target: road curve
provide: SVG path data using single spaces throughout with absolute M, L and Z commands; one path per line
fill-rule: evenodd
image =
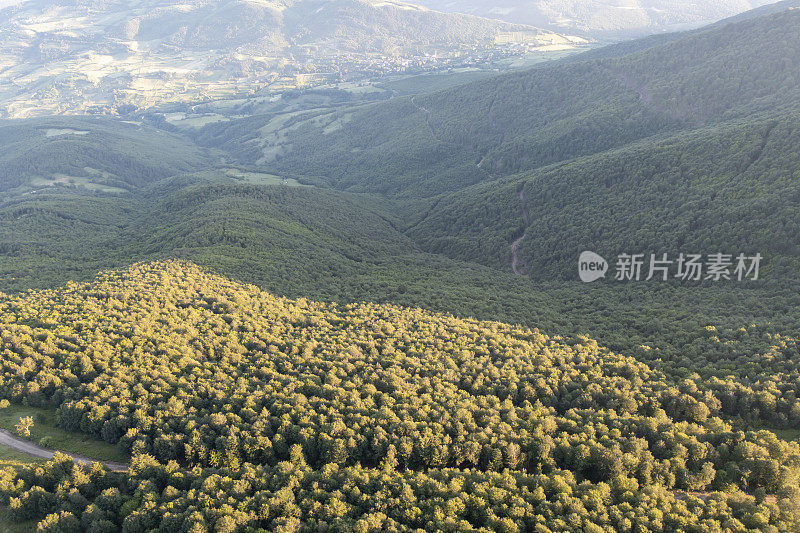
M 412 96 L 410 100 L 413 106 L 418 110 L 424 113 L 426 117 L 426 123 L 430 133 L 434 139 L 438 142 L 443 142 L 436 134 L 430 121 L 431 113 L 429 109 L 419 105 L 415 101 L 415 96 Z
M 518 249 L 526 237 L 531 224 L 529 215 L 527 211 L 526 199 L 523 186 L 519 191 L 518 196 L 521 203 L 521 210 L 525 226 L 523 234 L 510 245 L 511 257 L 511 267 L 514 274 L 520 276 L 527 277 L 527 266 L 522 259 L 519 258 Z
M 31 442 L 17 437 L 6 430 L 0 428 L 0 444 L 34 457 L 50 460 L 58 450 L 50 450 L 37 445 Z M 76 464 L 87 466 L 95 462 L 100 462 L 113 471 L 121 472 L 129 470 L 129 465 L 124 463 L 99 461 L 87 457 L 62 451 L 58 451 L 59 452 L 70 457 Z

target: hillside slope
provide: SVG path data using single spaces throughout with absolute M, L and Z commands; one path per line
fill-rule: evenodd
M 0 120 L 0 191 L 5 193 L 1 202 L 7 203 L 24 195 L 35 195 L 56 185 L 77 186 L 101 192 L 114 192 L 123 193 L 173 175 L 199 169 L 211 165 L 212 153 L 197 146 L 185 137 L 173 134 L 139 123 L 122 122 L 98 117 L 39 118 L 25 121 Z
M 600 152 L 660 133 L 682 131 L 764 112 L 791 109 L 800 105 L 799 74 L 800 52 L 795 35 L 800 15 L 795 9 L 693 34 L 677 41 L 619 58 L 570 63 L 485 80 L 426 96 L 406 98 L 327 116 L 325 120 L 302 122 L 299 117 L 286 125 L 282 152 L 277 156 L 269 143 L 263 147 L 260 162 L 280 169 L 328 178 L 339 187 L 413 197 L 427 196 L 581 156 Z M 234 123 L 207 128 L 232 143 L 258 145 L 259 132 Z M 346 116 L 342 127 L 332 133 L 325 129 L 326 124 Z
M 262 168 L 229 166 L 212 150 L 213 165 L 200 172 L 155 182 L 125 173 L 125 191 L 103 191 L 92 174 L 71 183 L 55 179 L 6 195 L 0 213 L 0 290 L 14 291 L 86 279 L 102 268 L 123 266 L 134 261 L 181 257 L 279 294 L 345 302 L 362 301 L 389 302 L 529 325 L 560 334 L 587 334 L 624 353 L 676 363 L 681 373 L 741 372 L 740 358 L 758 352 L 766 357 L 774 345 L 767 335 L 794 335 L 796 328 L 797 215 L 788 206 L 798 194 L 796 87 L 788 82 L 796 71 L 796 41 L 783 39 L 773 47 L 769 35 L 787 36 L 798 12 L 785 12 L 685 36 L 671 45 L 648 46 L 629 57 L 552 66 L 431 95 L 360 108 L 335 108 L 258 116 L 203 130 L 197 139 L 242 161 L 261 161 Z M 517 112 L 554 130 L 576 128 L 570 113 L 617 117 L 623 124 L 586 122 L 593 127 L 555 155 L 542 150 L 542 159 L 565 159 L 553 164 L 506 155 L 516 137 L 531 150 L 550 141 L 525 128 L 509 108 L 503 114 L 518 133 L 499 144 L 487 121 L 475 112 L 475 145 L 498 146 L 490 154 L 520 173 L 490 177 L 471 145 L 434 140 L 445 134 L 467 138 L 455 125 L 468 123 L 468 107 L 453 116 L 449 134 L 441 129 L 428 102 L 443 102 L 457 110 L 455 100 L 462 92 L 479 102 L 479 89 L 496 86 L 509 106 L 520 80 L 567 92 L 564 112 L 529 99 Z M 575 262 L 583 249 L 596 250 L 612 261 L 618 253 L 763 253 L 762 282 L 749 284 L 596 283 L 588 287 L 577 281 Z M 667 66 L 652 86 L 665 105 L 685 99 L 708 111 L 705 124 L 675 120 L 665 123 L 634 94 L 620 95 L 604 85 L 569 88 L 554 73 L 597 72 L 599 64 L 647 71 L 647 61 L 673 61 L 687 77 L 686 87 L 669 78 Z M 93 153 L 115 153 L 100 141 L 120 134 L 47 136 L 33 127 L 40 139 L 17 148 L 65 140 L 96 145 Z M 737 338 L 737 329 L 755 324 L 761 329 L 756 344 L 708 343 L 706 326 L 720 327 L 721 338 Z M 759 72 L 762 65 L 785 65 L 786 73 L 753 86 L 748 70 Z M 185 137 L 155 132 L 149 146 L 187 141 Z M 612 104 L 618 100 L 642 111 L 628 121 Z M 697 56 L 704 58 L 693 74 L 686 57 L 698 42 Z M 517 271 L 528 277 L 513 275 L 511 244 L 517 241 Z M 593 93 L 611 104 L 593 108 Z M 178 143 L 170 157 L 179 159 L 186 146 Z M 71 161 L 55 158 L 63 174 Z M 317 187 L 296 188 L 294 178 Z M 704 86 L 717 84 L 718 99 Z M 608 150 L 601 145 L 626 143 Z M 731 76 L 726 67 L 739 65 Z
M 188 263 L 137 264 L 123 271 L 102 273 L 96 280 L 59 289 L 0 298 L 0 397 L 59 409 L 59 425 L 119 444 L 134 455 L 132 470 L 121 480 L 96 467 L 84 474 L 67 457 L 41 467 L 3 470 L 0 494 L 14 520 L 43 520 L 48 527 L 125 528 L 195 528 L 214 523 L 216 529 L 411 531 L 424 527 L 514 531 L 535 529 L 566 530 L 566 520 L 585 531 L 620 530 L 633 523 L 648 523 L 655 530 L 678 531 L 700 520 L 709 528 L 737 522 L 752 528 L 796 526 L 799 447 L 765 431 L 743 433 L 718 417 L 731 408 L 724 395 L 689 380 L 678 384 L 641 362 L 603 350 L 588 338 L 572 345 L 530 329 L 371 303 L 339 305 L 279 298 L 207 273 Z M 703 498 L 686 497 L 685 491 L 703 491 Z
M 593 250 L 611 259 L 622 253 L 669 254 L 688 253 L 759 252 L 767 258 L 762 278 L 794 280 L 799 265 L 796 234 L 800 231 L 800 220 L 793 205 L 800 197 L 800 160 L 794 148 L 800 140 L 800 124 L 795 113 L 701 129 L 697 131 L 641 141 L 619 149 L 542 168 L 438 198 L 435 205 L 422 220 L 407 231 L 423 249 L 443 253 L 456 258 L 508 268 L 509 254 L 508 244 L 521 237 L 518 255 L 524 264 L 523 273 L 537 280 L 574 279 L 577 258 L 583 250 Z
M 800 10 L 790 9 L 687 34 L 671 42 L 645 47 L 627 55 L 555 65 L 481 81 L 437 93 L 318 115 L 296 115 L 275 132 L 272 117 L 259 117 L 203 130 L 199 142 L 226 150 L 243 160 L 298 174 L 336 188 L 381 194 L 393 201 L 405 221 L 404 231 L 426 251 L 511 270 L 511 244 L 521 238 L 515 250 L 523 272 L 538 280 L 575 279 L 574 263 L 581 250 L 592 249 L 608 254 L 666 252 L 676 255 L 690 249 L 768 254 L 774 276 L 793 280 L 798 258 L 793 236 L 799 223 L 785 199 L 797 197 L 796 112 L 800 107 L 800 46 L 795 34 L 800 22 Z M 777 224 L 763 213 L 784 213 Z

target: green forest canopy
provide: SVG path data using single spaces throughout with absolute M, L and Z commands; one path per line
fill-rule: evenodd
M 707 387 L 702 380 L 675 381 L 644 363 L 607 351 L 586 337 L 571 344 L 524 327 L 462 319 L 417 309 L 367 303 L 342 305 L 273 297 L 253 286 L 235 283 L 185 262 L 167 261 L 102 273 L 95 281 L 1 298 L 0 305 L 0 395 L 13 401 L 58 408 L 60 425 L 121 446 L 134 456 L 131 472 L 119 476 L 97 466 L 84 471 L 62 456 L 42 467 L 7 468 L 0 477 L 0 494 L 15 520 L 40 520 L 40 530 L 186 530 L 378 531 L 382 530 L 585 531 L 636 531 L 790 529 L 797 525 L 800 447 L 765 431 L 744 431 L 731 424 L 726 388 Z

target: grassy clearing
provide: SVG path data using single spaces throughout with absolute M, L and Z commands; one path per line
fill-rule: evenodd
M 340 90 L 349 92 L 356 95 L 372 94 L 373 93 L 382 92 L 382 89 L 377 87 L 369 82 L 345 82 L 334 85 Z
M 41 463 L 46 461 L 44 459 L 36 458 L 13 449 L 4 445 L 0 445 L 0 469 L 9 466 L 17 466 L 25 464 Z
M 28 440 L 47 448 L 85 456 L 94 459 L 102 461 L 129 462 L 129 457 L 118 448 L 110 444 L 82 435 L 65 431 L 56 426 L 56 411 L 31 407 L 19 406 L 13 404 L 7 408 L 0 410 L 0 428 L 16 433 L 14 427 L 19 421 L 20 417 L 31 416 L 35 421 Z M 0 450 L 0 458 L 12 460 L 12 454 L 19 453 L 6 448 L 6 450 Z M 44 443 L 40 442 L 46 437 L 48 438 Z
M 404 95 L 419 94 L 425 92 L 433 92 L 447 89 L 498 74 L 493 70 L 468 70 L 466 71 L 457 71 L 442 73 L 431 73 L 402 77 L 389 81 L 381 83 L 380 86 L 387 90 L 394 91 Z
M 48 138 L 64 135 L 85 135 L 91 132 L 84 130 L 78 130 L 67 128 L 50 128 L 45 131 L 45 136 Z
M 341 130 L 345 124 L 349 123 L 353 118 L 353 113 L 347 113 L 327 124 L 323 129 L 323 134 L 327 135 L 334 132 Z
M 232 117 L 227 117 L 217 113 L 209 113 L 197 115 L 187 115 L 183 113 L 172 113 L 166 115 L 166 121 L 171 124 L 180 128 L 199 129 L 206 125 L 214 123 L 230 121 Z
M 780 439 L 788 441 L 800 441 L 800 430 L 796 429 L 770 429 L 770 431 L 776 435 Z
M 302 184 L 295 180 L 290 178 L 283 178 L 277 175 L 267 173 L 243 171 L 234 169 L 229 169 L 225 171 L 225 175 L 230 178 L 254 184 L 265 185 L 275 185 L 298 186 L 302 186 Z
M 90 177 L 84 176 L 76 176 L 56 173 L 49 177 L 40 176 L 32 179 L 30 185 L 36 187 L 48 187 L 58 185 L 73 185 L 75 186 L 107 193 L 122 193 L 126 192 L 124 189 L 96 183 L 92 182 Z
M 280 185 L 292 187 L 312 187 L 312 186 L 301 183 L 294 179 L 290 178 L 286 178 L 275 174 L 231 168 L 223 168 L 225 169 L 210 170 L 197 172 L 192 175 L 200 179 L 253 184 L 256 185 Z

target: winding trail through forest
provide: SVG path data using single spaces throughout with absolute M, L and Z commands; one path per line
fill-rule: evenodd
M 527 211 L 526 200 L 524 193 L 524 186 L 519 191 L 519 196 L 521 203 L 521 209 L 524 221 L 525 227 L 523 234 L 510 245 L 511 257 L 511 267 L 514 274 L 521 276 L 527 276 L 528 267 L 520 257 L 518 252 L 519 248 L 526 237 L 530 224 L 529 216 Z M 443 142 L 436 134 L 430 122 L 431 111 L 427 108 L 418 104 L 415 100 L 416 96 L 412 96 L 410 100 L 411 104 L 419 111 L 424 112 L 426 119 L 426 124 L 432 137 L 439 142 Z M 494 108 L 496 100 L 495 98 L 489 106 L 488 115 L 491 124 L 500 131 L 500 139 L 499 146 L 504 143 L 506 135 L 506 130 L 498 124 L 494 115 Z M 483 168 L 483 165 L 487 158 L 485 154 L 476 165 L 477 168 L 484 171 L 492 179 L 497 180 L 501 178 L 502 174 L 494 174 Z M 439 199 L 422 219 L 423 221 L 428 215 L 438 204 Z
M 124 463 L 100 461 L 79 455 L 56 450 L 50 450 L 37 445 L 29 441 L 16 437 L 6 430 L 0 428 L 0 444 L 8 447 L 16 451 L 35 457 L 43 459 L 51 459 L 57 451 L 68 456 L 77 464 L 87 466 L 95 462 L 100 462 L 113 471 L 120 472 L 129 470 L 129 465 Z
M 527 276 L 527 265 L 519 257 L 518 251 L 520 246 L 524 240 L 530 227 L 530 218 L 528 214 L 525 195 L 524 186 L 520 188 L 518 195 L 521 203 L 521 209 L 525 226 L 523 234 L 510 245 L 511 257 L 512 257 L 511 264 L 512 270 L 515 275 L 523 276 Z
M 416 109 L 425 113 L 426 119 L 426 123 L 432 137 L 438 142 L 442 142 L 435 133 L 430 121 L 431 112 L 428 108 L 418 105 L 415 100 L 416 96 L 411 96 L 411 103 Z

